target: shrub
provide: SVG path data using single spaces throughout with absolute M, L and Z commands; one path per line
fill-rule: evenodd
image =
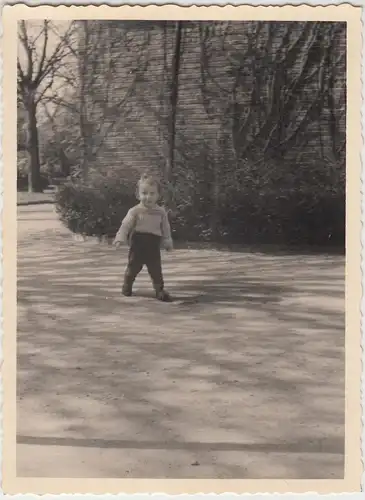
M 101 179 L 94 181 L 92 185 L 84 185 L 78 182 L 74 183 L 70 182 L 65 184 L 61 187 L 56 195 L 56 210 L 61 220 L 65 226 L 73 232 L 89 236 L 104 236 L 113 237 L 119 228 L 121 221 L 128 211 L 136 202 L 134 194 L 134 189 L 120 181 L 113 179 Z
M 190 190 L 183 189 L 177 181 L 175 190 L 176 206 L 171 218 L 173 236 L 175 240 L 188 241 L 206 241 L 245 244 L 319 245 L 344 247 L 345 235 L 345 195 L 340 189 L 335 192 L 303 185 L 266 188 L 248 186 L 240 190 L 236 187 L 227 188 L 216 200 L 210 198 L 209 190 L 204 190 L 204 186 L 192 183 Z M 88 235 L 113 237 L 128 209 L 136 203 L 135 194 L 135 183 L 116 179 L 100 178 L 87 186 L 78 182 L 65 184 L 56 195 L 56 208 L 63 223 L 73 232 Z
M 327 192 L 318 193 L 313 190 L 308 191 L 291 190 L 275 193 L 255 193 L 230 195 L 229 203 L 220 210 L 220 236 L 223 240 L 238 243 L 270 243 L 288 245 L 344 246 L 345 238 L 345 196 L 339 192 L 335 194 Z
M 313 190 L 285 190 L 281 192 L 246 192 L 234 190 L 230 190 L 218 205 L 207 198 L 203 200 L 196 199 L 189 202 L 178 204 L 176 214 L 173 221 L 173 234 L 176 240 L 205 241 L 245 244 L 265 244 L 334 246 L 343 248 L 345 241 L 345 199 L 344 194 L 324 191 L 320 193 Z
M 23 192 L 28 190 L 29 183 L 28 181 L 29 159 L 28 154 L 24 151 L 17 151 L 17 190 Z M 47 174 L 42 167 L 40 172 L 41 182 L 41 186 L 42 190 L 48 189 L 49 184 L 49 179 Z

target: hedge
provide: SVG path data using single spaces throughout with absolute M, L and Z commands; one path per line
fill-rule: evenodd
M 345 239 L 345 203 L 344 194 L 327 191 L 315 191 L 311 189 L 273 193 L 228 191 L 219 201 L 219 206 L 206 196 L 202 197 L 193 193 L 188 200 L 178 199 L 176 209 L 171 217 L 173 236 L 175 240 L 192 241 L 208 241 L 251 244 L 264 243 L 291 245 L 315 245 L 344 247 Z M 135 196 L 135 186 L 121 180 L 104 180 L 94 181 L 92 185 L 84 185 L 80 183 L 66 183 L 56 195 L 56 209 L 62 222 L 73 232 L 91 236 L 114 236 L 129 208 L 137 203 Z
M 63 224 L 74 233 L 82 234 L 88 236 L 107 236 L 111 237 L 115 235 L 120 225 L 121 221 L 128 211 L 136 202 L 135 198 L 130 189 L 123 184 L 114 180 L 108 182 L 102 180 L 91 185 L 84 185 L 80 183 L 69 182 L 63 185 L 56 194 L 55 200 L 56 206 L 56 210 Z

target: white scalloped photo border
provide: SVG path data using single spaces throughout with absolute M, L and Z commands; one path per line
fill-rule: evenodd
M 362 185 L 365 178 L 364 164 L 365 160 L 365 74 L 365 0 L 360 1 L 344 2 L 339 0 L 315 1 L 308 0 L 304 1 L 293 0 L 286 2 L 282 0 L 253 0 L 242 2 L 231 0 L 227 3 L 221 0 L 212 2 L 205 0 L 190 2 L 181 0 L 177 2 L 165 2 L 158 0 L 151 2 L 147 0 L 120 2 L 115 1 L 103 2 L 92 1 L 84 2 L 76 0 L 59 2 L 52 0 L 45 2 L 30 1 L 26 2 L 6 2 L 6 5 L 14 5 L 22 3 L 31 6 L 52 6 L 63 5 L 67 6 L 108 5 L 113 7 L 123 5 L 136 5 L 143 6 L 151 4 L 156 5 L 177 5 L 182 7 L 195 6 L 221 6 L 228 5 L 232 6 L 247 5 L 258 7 L 269 6 L 281 7 L 286 5 L 295 6 L 307 5 L 312 7 L 319 6 L 334 6 L 347 3 L 353 6 L 362 7 L 362 24 L 363 28 L 362 49 L 362 97 L 361 108 L 362 142 L 361 156 L 362 170 Z M 178 496 L 182 500 L 214 500 L 217 493 L 188 495 L 187 494 L 169 495 L 162 493 L 150 493 L 148 494 L 120 494 L 116 495 L 70 494 L 51 495 L 47 494 L 40 495 L 45 499 L 61 497 L 65 499 L 69 497 L 73 500 L 91 499 L 112 500 L 117 496 L 121 498 L 133 498 L 133 500 L 144 500 L 153 497 L 157 500 Z M 319 495 L 316 491 L 300 494 L 289 493 L 279 494 L 260 493 L 240 495 L 228 492 L 219 494 L 222 500 L 234 500 L 238 497 L 250 497 L 254 495 L 257 500 L 265 500 L 269 494 L 273 499 L 278 499 L 284 496 L 293 499 L 299 496 L 305 500 L 317 500 Z M 0 136 L 2 141 L 4 128 L 3 117 L 3 62 L 2 51 L 5 50 L 1 43 L 0 72 Z M 364 493 L 343 493 L 320 495 L 324 499 L 336 497 L 342 500 L 363 500 Z M 3 196 L 4 192 L 3 167 L 3 157 L 2 146 L 0 146 L 0 210 L 3 214 Z M 0 304 L 0 362 L 2 367 L 3 356 L 3 299 Z M 363 351 L 362 358 L 362 389 L 361 397 L 362 407 L 364 407 L 365 378 L 364 371 L 365 356 Z M 365 460 L 365 420 L 363 411 L 362 420 L 362 440 L 361 447 L 364 466 Z M 361 256 L 362 270 L 364 265 L 365 251 L 365 231 L 362 224 L 361 241 L 362 245 Z M 23 494 L 21 495 L 10 495 L 20 499 L 31 500 L 39 497 L 33 494 Z M 0 268 L 1 297 L 3 298 L 2 284 L 4 267 L 2 258 Z M 365 327 L 362 319 L 362 352 L 365 345 Z M 363 214 L 365 207 L 365 200 L 364 189 L 362 189 L 361 204 Z M 3 222 L 1 218 L 1 253 L 3 257 Z M 2 409 L 3 393 L 2 376 L 1 376 L 0 405 Z M 365 490 L 365 473 L 363 468 L 361 490 Z M 365 314 L 365 301 L 362 297 L 361 310 L 361 315 Z M 2 486 L 3 457 L 1 452 L 0 457 L 1 465 L 0 470 Z M 3 428 L 1 424 L 0 445 L 2 451 L 3 437 Z M 0 18 L 0 38 L 3 33 L 2 18 Z M 362 272 L 362 286 L 365 286 L 364 272 Z M 0 11 L 4 5 L 4 0 L 0 0 Z

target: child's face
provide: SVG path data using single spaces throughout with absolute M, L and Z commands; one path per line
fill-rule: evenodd
M 139 195 L 139 199 L 142 204 L 147 207 L 152 207 L 152 206 L 156 205 L 157 202 L 159 197 L 158 189 L 156 185 L 148 183 L 143 183 L 141 184 L 140 184 L 138 193 Z

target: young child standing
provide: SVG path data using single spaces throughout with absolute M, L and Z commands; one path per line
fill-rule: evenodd
M 170 302 L 171 298 L 164 288 L 161 260 L 161 246 L 169 251 L 173 249 L 170 225 L 165 209 L 157 204 L 160 194 L 160 186 L 158 181 L 145 173 L 140 179 L 137 186 L 137 197 L 140 203 L 129 210 L 121 225 L 115 237 L 114 244 L 118 247 L 122 244 L 129 244 L 128 266 L 125 272 L 122 293 L 126 296 L 131 296 L 134 281 L 145 264 L 156 292 L 156 298 L 161 301 Z

